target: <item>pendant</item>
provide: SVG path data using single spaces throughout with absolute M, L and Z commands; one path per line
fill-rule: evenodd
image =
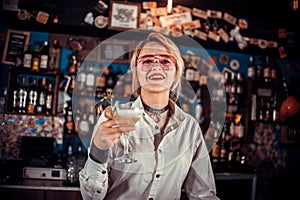
M 150 116 L 153 120 L 157 123 L 160 121 L 161 117 L 159 114 L 152 113 Z

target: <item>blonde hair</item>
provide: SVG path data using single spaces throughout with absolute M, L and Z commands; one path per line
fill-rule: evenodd
M 133 76 L 133 88 L 134 96 L 137 96 L 139 92 L 140 85 L 137 76 L 137 59 L 141 51 L 146 44 L 153 42 L 157 43 L 165 47 L 169 52 L 176 60 L 176 73 L 174 82 L 170 89 L 172 93 L 178 96 L 178 95 L 181 90 L 181 77 L 183 72 L 184 64 L 180 51 L 176 44 L 169 38 L 160 33 L 155 32 L 151 32 L 146 39 L 138 43 L 132 55 L 130 66 Z

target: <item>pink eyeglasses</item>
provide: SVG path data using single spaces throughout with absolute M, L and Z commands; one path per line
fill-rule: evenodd
M 145 55 L 143 56 L 138 58 L 137 61 L 137 66 L 142 68 L 142 71 L 147 71 L 151 70 L 153 66 L 157 63 L 161 66 L 163 70 L 167 70 L 168 71 L 174 69 L 176 66 L 176 60 L 173 56 L 169 55 Z

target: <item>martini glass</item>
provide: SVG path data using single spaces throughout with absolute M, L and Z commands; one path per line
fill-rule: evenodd
M 132 103 L 121 104 L 115 103 L 118 104 L 114 106 L 114 119 L 125 119 L 130 120 L 130 123 L 134 124 L 142 117 L 144 109 L 143 107 L 137 107 L 132 105 Z M 126 132 L 124 131 L 121 139 L 123 139 L 124 143 L 124 152 L 122 156 L 120 157 L 115 158 L 115 161 L 117 161 L 120 163 L 133 163 L 138 161 L 129 153 L 129 144 L 128 133 L 124 133 Z

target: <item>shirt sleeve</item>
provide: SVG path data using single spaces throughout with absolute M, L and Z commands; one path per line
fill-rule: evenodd
M 88 157 L 85 164 L 83 169 L 79 172 L 79 176 L 80 188 L 81 194 L 84 200 L 91 200 L 95 199 L 99 200 L 104 199 L 108 189 L 108 172 L 107 156 L 107 151 L 102 151 L 93 146 L 92 142 L 95 134 L 101 122 L 105 120 L 105 117 L 101 116 L 95 125 L 94 130 L 91 141 L 91 148 L 88 148 Z M 97 154 L 100 153 L 100 155 Z
M 214 175 L 211 164 L 210 159 L 204 139 L 200 129 L 195 131 L 199 133 L 200 144 L 198 141 L 198 145 L 194 145 L 196 150 L 187 176 L 185 182 L 184 187 L 187 195 L 189 199 L 214 200 L 220 200 L 216 195 L 216 189 Z

